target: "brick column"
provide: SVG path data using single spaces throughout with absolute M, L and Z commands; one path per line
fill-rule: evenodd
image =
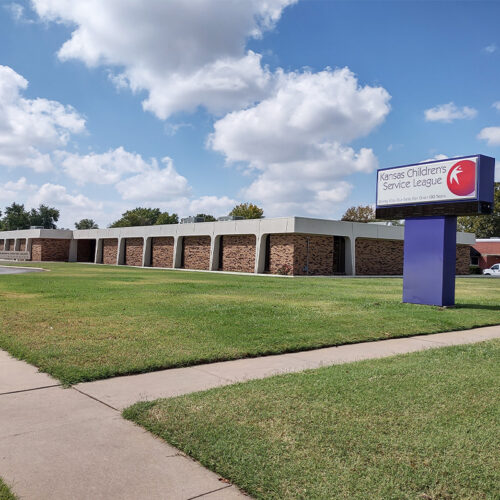
M 151 254 L 152 248 L 151 250 L 152 242 L 152 237 L 145 237 L 143 240 L 143 251 L 142 266 L 145 267 L 151 267 Z
M 255 273 L 258 274 L 264 273 L 265 265 L 266 242 L 270 235 L 264 234 L 266 235 L 256 235 L 256 246 L 255 250 L 256 254 L 255 259 Z
M 211 241 L 210 260 L 209 270 L 213 271 L 217 271 L 221 264 L 219 261 L 220 249 L 221 235 L 211 237 Z
M 182 243 L 183 237 L 181 236 L 176 236 L 174 239 L 173 265 L 173 268 L 181 268 L 182 256 Z

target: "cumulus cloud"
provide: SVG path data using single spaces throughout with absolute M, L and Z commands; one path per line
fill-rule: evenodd
M 91 153 L 84 155 L 62 151 L 58 151 L 56 155 L 60 162 L 63 171 L 80 185 L 91 183 L 103 185 L 110 184 L 115 184 L 127 175 L 158 169 L 158 163 L 156 159 L 152 159 L 150 163 L 144 160 L 141 155 L 126 151 L 123 147 L 119 147 L 101 154 L 95 153 Z
M 357 172 L 371 172 L 378 164 L 372 149 L 361 148 L 358 152 L 346 144 L 353 140 L 367 135 L 377 126 L 383 122 L 390 110 L 388 93 L 383 87 L 360 86 L 355 75 L 347 68 L 313 73 L 309 72 L 281 74 L 273 94 L 258 104 L 247 109 L 230 113 L 216 122 L 208 143 L 212 149 L 225 155 L 228 162 L 245 162 L 259 175 L 248 188 L 243 191 L 243 195 L 265 204 L 267 213 L 271 215 L 281 215 L 298 211 L 319 214 L 331 209 L 332 205 L 344 200 L 351 190 L 351 185 L 341 178 Z
M 32 0 L 33 7 L 42 19 L 66 24 L 75 28 L 70 39 L 63 44 L 58 53 L 60 60 L 79 59 L 89 66 L 105 65 L 114 69 L 113 80 L 121 87 L 127 86 L 134 91 L 148 91 L 148 97 L 143 103 L 144 108 L 164 119 L 179 110 L 193 110 L 202 105 L 215 114 L 246 106 L 265 96 L 273 79 L 271 73 L 261 65 L 261 56 L 245 48 L 248 38 L 260 38 L 265 31 L 272 29 L 281 16 L 283 9 L 298 0 L 249 0 L 236 2 L 232 0 L 168 0 L 149 0 L 147 9 L 140 0 L 124 1 L 119 0 Z
M 486 127 L 481 130 L 477 137 L 482 140 L 485 140 L 489 146 L 500 146 L 500 127 Z
M 54 155 L 63 171 L 80 185 L 92 184 L 103 185 L 114 185 L 122 200 L 135 202 L 147 206 L 157 206 L 165 210 L 176 211 L 182 214 L 203 213 L 226 214 L 236 204 L 236 200 L 227 197 L 205 196 L 198 198 L 192 198 L 192 189 L 186 178 L 177 172 L 171 158 L 165 157 L 159 162 L 155 157 L 147 161 L 139 154 L 128 152 L 122 146 L 104 153 L 91 153 L 84 155 L 62 151 L 57 151 Z M 117 206 L 123 207 L 119 202 Z
M 484 52 L 491 54 L 497 51 L 498 49 L 497 45 L 494 43 L 491 44 L 483 48 Z
M 449 102 L 449 103 L 436 106 L 424 111 L 426 121 L 435 122 L 451 123 L 456 120 L 465 119 L 473 119 L 477 114 L 477 110 L 468 106 L 464 106 L 461 108 L 456 106 L 454 102 Z
M 25 99 L 21 94 L 28 86 L 28 81 L 8 66 L 0 66 L 0 166 L 9 167 L 28 167 L 38 172 L 48 171 L 53 167 L 50 153 L 54 147 L 66 146 L 71 134 L 82 133 L 85 129 L 85 120 L 70 106 L 65 106 L 58 102 L 41 98 L 33 99 Z
M 61 218 L 58 224 L 61 227 L 71 227 L 74 221 L 78 220 L 85 216 L 102 219 L 103 217 L 103 203 L 94 201 L 79 193 L 70 193 L 65 186 L 45 182 L 42 186 L 29 183 L 25 177 L 21 177 L 16 181 L 9 181 L 0 185 L 0 203 L 3 207 L 11 204 L 12 202 L 23 203 L 27 209 L 38 207 L 41 203 L 58 208 L 61 213 Z
M 189 207 L 188 212 L 191 214 L 205 213 L 217 216 L 227 215 L 232 209 L 235 206 L 239 203 L 237 200 L 225 196 L 221 197 L 213 196 L 203 196 L 197 199 L 194 199 L 189 202 Z
M 161 160 L 163 167 L 160 166 L 156 160 L 153 160 L 151 165 L 139 174 L 120 181 L 116 186 L 123 199 L 127 200 L 131 200 L 168 201 L 180 197 L 189 196 L 191 189 L 186 178 L 181 175 L 176 171 L 170 158 L 166 157 Z
M 497 101 L 493 103 L 492 106 L 498 111 L 500 111 L 500 101 Z

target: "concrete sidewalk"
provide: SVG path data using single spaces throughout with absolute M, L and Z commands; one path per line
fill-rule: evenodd
M 294 372 L 326 366 L 413 352 L 438 347 L 472 343 L 500 337 L 500 325 L 469 330 L 416 336 L 346 345 L 300 352 L 199 365 L 191 367 L 165 370 L 143 374 L 119 377 L 79 384 L 74 388 L 116 409 L 121 410 L 139 401 L 166 398 L 249 380 L 263 378 L 279 374 Z
M 121 417 L 118 411 L 140 400 L 174 396 L 251 379 L 262 378 L 277 374 L 366 359 L 377 358 L 444 346 L 473 343 L 500 337 L 500 325 L 472 330 L 356 344 L 304 352 L 202 365 L 81 384 L 69 389 L 63 389 L 58 382 L 35 368 L 0 351 L 0 475 L 21 499 L 133 499 L 137 498 L 183 500 L 198 498 L 218 500 L 245 498 L 241 492 L 172 447 Z
M 237 488 L 220 480 L 218 476 L 182 454 L 176 449 L 130 422 L 123 419 L 119 412 L 72 389 L 63 389 L 58 382 L 45 374 L 37 373 L 36 368 L 14 359 L 0 350 L 0 475 L 21 500 L 56 500 L 167 499 L 171 500 L 199 498 L 209 500 L 246 498 Z

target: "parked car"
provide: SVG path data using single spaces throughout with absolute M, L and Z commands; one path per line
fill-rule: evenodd
M 490 268 L 486 269 L 483 270 L 483 274 L 486 275 L 500 276 L 500 263 L 497 263 Z

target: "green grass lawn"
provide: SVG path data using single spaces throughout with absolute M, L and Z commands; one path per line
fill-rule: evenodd
M 166 400 L 137 404 L 125 411 L 124 415 L 182 450 L 258 499 L 443 499 L 499 499 L 500 492 L 500 340 L 473 345 L 450 347 L 389 358 L 342 365 L 235 385 Z
M 16 498 L 10 491 L 6 484 L 3 482 L 1 478 L 0 479 L 0 500 L 16 500 Z
M 119 375 L 235 358 L 293 351 L 378 339 L 475 327 L 500 323 L 500 279 L 459 279 L 457 286 L 457 309 L 443 309 L 401 303 L 402 279 L 344 279 L 260 277 L 191 272 L 148 270 L 134 268 L 63 263 L 43 265 L 49 272 L 20 275 L 0 275 L 0 347 L 19 358 L 24 359 L 67 384 Z

